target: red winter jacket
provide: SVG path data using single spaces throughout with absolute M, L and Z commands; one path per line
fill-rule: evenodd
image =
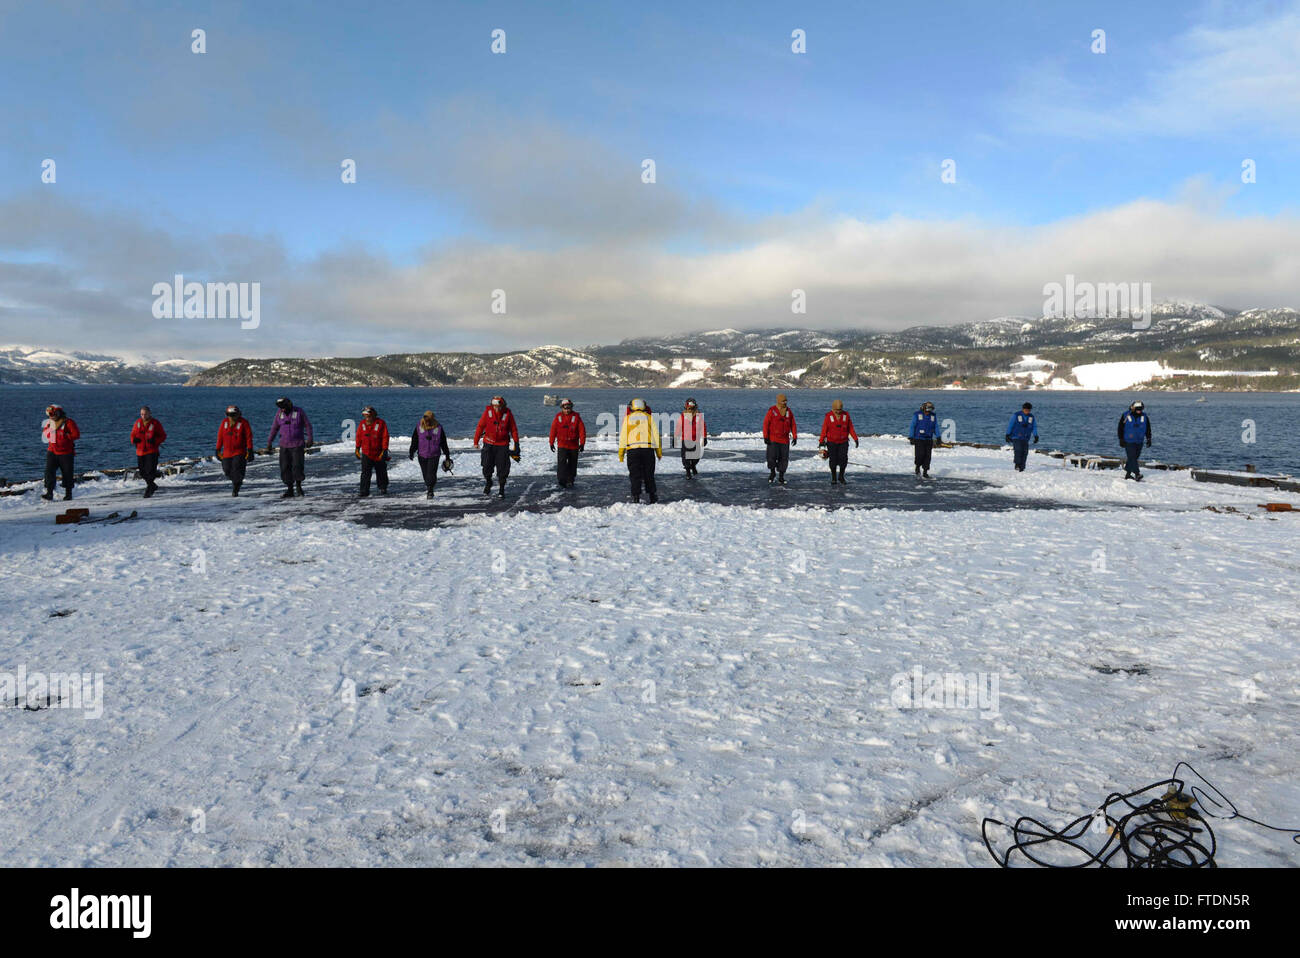
M 567 415 L 562 412 L 556 415 L 551 426 L 549 437 L 550 443 L 564 449 L 576 449 L 585 444 L 586 438 L 586 432 L 585 425 L 580 415 L 575 412 Z
M 361 420 L 356 427 L 355 446 L 365 456 L 373 461 L 381 461 L 389 445 L 389 433 L 385 421 L 377 417 L 373 421 Z
M 784 444 L 789 443 L 793 437 L 797 440 L 797 430 L 795 420 L 792 412 L 787 405 L 784 417 L 779 413 L 777 406 L 773 405 L 768 411 L 764 419 L 762 432 L 764 440 Z
M 707 437 L 707 433 L 703 414 L 698 412 L 690 418 L 683 413 L 678 414 L 677 421 L 678 439 L 698 443 Z
M 45 428 L 45 435 L 48 451 L 57 455 L 75 454 L 75 441 L 80 438 L 80 432 L 74 420 L 66 418 L 56 427 L 49 419 Z
M 158 453 L 160 445 L 166 440 L 166 433 L 161 421 L 151 417 L 147 425 L 141 417 L 134 424 L 131 434 L 131 440 L 135 447 L 137 456 L 143 456 Z
M 517 446 L 519 440 L 518 431 L 512 412 L 506 407 L 500 414 L 490 404 L 485 410 L 478 422 L 473 442 L 476 447 L 480 440 L 491 445 L 509 445 L 511 437 Z
M 247 453 L 253 449 L 253 442 L 251 424 L 241 416 L 232 426 L 229 417 L 223 419 L 219 427 L 217 442 L 217 455 L 221 458 L 247 457 Z
M 857 443 L 858 438 L 849 414 L 845 412 L 836 413 L 830 410 L 825 417 L 818 442 L 843 443 L 847 442 L 850 437 Z

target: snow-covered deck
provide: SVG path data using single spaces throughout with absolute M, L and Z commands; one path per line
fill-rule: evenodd
M 427 504 L 413 463 L 396 459 L 391 497 L 354 502 L 351 451 L 333 447 L 308 460 L 307 500 L 280 501 L 271 463 L 258 460 L 241 499 L 230 499 L 213 467 L 164 481 L 157 499 L 139 500 L 138 485 L 115 480 L 83 486 L 74 505 L 140 515 L 120 525 L 54 526 L 51 506 L 25 496 L 0 500 L 0 672 L 101 672 L 105 688 L 101 718 L 68 708 L 2 709 L 6 760 L 0 768 L 0 832 L 13 864 L 992 864 L 980 840 L 980 819 L 1028 814 L 1061 823 L 1092 809 L 1107 792 L 1161 778 L 1189 759 L 1252 817 L 1285 824 L 1299 817 L 1300 675 L 1297 514 L 1265 515 L 1260 490 L 1198 484 L 1186 473 L 1150 473 L 1142 485 L 1032 455 L 1027 473 L 1013 473 L 1008 450 L 936 450 L 934 484 L 914 481 L 906 441 L 874 438 L 852 452 L 848 489 L 831 490 L 813 443 L 797 446 L 787 489 L 768 488 L 756 437 L 712 440 L 697 483 L 686 484 L 671 451 L 661 465 L 661 505 L 604 504 L 623 493 L 624 469 L 601 443 L 590 444 L 572 507 L 550 487 L 545 443 L 528 440 L 505 504 L 483 502 L 473 453 Z M 905 707 L 898 682 L 916 671 L 997 679 L 996 708 Z M 1236 822 L 1216 824 L 1220 864 L 1297 865 L 1289 839 Z M 390 522 L 433 506 L 425 521 Z

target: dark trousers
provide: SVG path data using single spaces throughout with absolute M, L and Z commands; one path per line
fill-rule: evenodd
M 1025 439 L 1013 439 L 1012 444 L 1014 452 L 1014 465 L 1016 470 L 1024 471 L 1026 465 L 1029 448 L 1029 440 Z
M 481 463 L 483 475 L 486 482 L 491 482 L 495 470 L 499 484 L 504 485 L 509 475 L 511 460 L 509 454 L 509 447 L 505 445 L 495 445 L 484 443 L 481 453 Z
M 55 486 L 55 477 L 56 471 L 61 472 L 63 488 L 70 491 L 74 485 L 73 474 L 74 453 L 58 454 L 47 451 L 44 478 L 45 486 L 47 493 L 51 493 Z
M 386 492 L 388 485 L 388 478 L 387 463 L 384 459 L 374 460 L 363 454 L 361 458 L 361 468 L 360 491 L 362 495 L 368 495 L 370 490 L 372 470 L 375 475 L 378 488 L 380 492 Z
M 158 474 L 157 468 L 159 457 L 159 453 L 155 452 L 150 454 L 137 456 L 137 464 L 139 473 L 141 478 L 146 481 L 148 487 L 153 487 Z
M 246 455 L 236 455 L 222 459 L 222 470 L 226 478 L 230 480 L 235 491 L 241 487 L 246 471 Z
M 279 451 L 279 458 L 281 479 L 287 486 L 296 483 L 301 483 L 304 478 L 304 470 L 305 450 L 303 446 L 289 447 L 280 446 Z
M 847 465 L 849 443 L 846 441 L 842 443 L 827 442 L 828 456 L 830 468 L 833 474 L 843 475 Z
M 651 500 L 657 499 L 657 489 L 655 479 L 656 458 L 655 451 L 649 448 L 634 448 L 626 450 L 626 460 L 628 465 L 631 489 L 631 494 L 635 499 L 641 495 L 643 485 Z
M 1139 458 L 1143 445 L 1140 441 L 1133 443 L 1125 443 L 1125 448 L 1127 456 L 1126 467 L 1126 475 L 1131 474 L 1140 475 L 1140 469 Z
M 681 457 L 684 469 L 689 474 L 696 474 L 698 471 L 698 463 L 701 457 L 702 451 L 702 447 L 697 439 L 692 445 L 688 446 L 684 439 L 681 451 Z
M 432 492 L 436 485 L 438 478 L 439 459 L 436 455 L 428 458 L 421 456 L 417 456 L 419 463 L 422 475 L 427 491 Z
M 557 447 L 557 482 L 563 486 L 571 485 L 576 479 L 577 466 L 579 453 L 577 449 L 569 449 L 562 447 Z
M 914 442 L 914 462 L 916 466 L 920 467 L 922 471 L 928 472 L 930 466 L 934 441 L 933 438 L 921 439 L 917 438 Z
M 790 448 L 788 443 L 768 442 L 766 460 L 769 471 L 775 470 L 782 478 L 785 474 L 788 466 Z

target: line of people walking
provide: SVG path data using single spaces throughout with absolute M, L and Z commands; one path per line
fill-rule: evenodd
M 623 411 L 617 447 L 618 460 L 628 465 L 631 502 L 657 502 L 656 467 L 664 454 L 659 422 L 644 399 L 633 398 Z M 519 427 L 503 395 L 495 395 L 482 412 L 473 434 L 473 447 L 479 450 L 485 494 L 504 498 L 511 465 L 521 460 Z M 269 456 L 277 446 L 283 499 L 304 496 L 305 454 L 313 442 L 312 424 L 305 411 L 286 396 L 276 400 L 271 430 L 260 454 Z M 65 501 L 73 497 L 75 444 L 82 434 L 60 405 L 48 405 L 41 433 L 47 449 L 42 500 L 53 500 L 57 478 L 62 480 Z M 360 463 L 359 497 L 369 497 L 373 484 L 382 496 L 389 490 L 390 430 L 373 406 L 365 406 L 355 430 L 354 455 Z M 231 404 L 218 427 L 215 452 L 234 497 L 239 495 L 248 465 L 256 456 L 251 425 L 237 405 Z M 556 457 L 556 482 L 561 489 L 574 487 L 580 455 L 585 450 L 589 431 L 571 399 L 565 398 L 551 424 L 547 444 Z M 432 499 L 441 472 L 452 473 L 454 466 L 446 430 L 431 409 L 424 412 L 411 434 L 407 458 L 418 460 L 427 498 Z M 784 393 L 779 393 L 761 422 L 769 484 L 785 486 L 791 448 L 799 443 L 798 423 Z M 858 447 L 859 437 L 842 400 L 835 398 L 824 415 L 818 439 L 818 454 L 828 463 L 833 485 L 845 485 L 849 442 Z M 129 433 L 146 499 L 156 494 L 160 449 L 168 437 L 163 425 L 145 405 Z M 695 399 L 688 397 L 673 423 L 686 479 L 696 479 L 709 437 L 704 416 Z M 1125 479 L 1142 480 L 1139 457 L 1143 446 L 1152 446 L 1152 425 L 1141 401 L 1134 401 L 1120 417 L 1116 436 L 1126 455 Z M 925 400 L 912 416 L 907 437 L 914 450 L 914 475 L 929 480 L 933 448 L 943 445 L 935 404 Z M 1010 417 L 1004 439 L 1012 446 L 1014 470 L 1024 472 L 1030 444 L 1039 442 L 1038 422 L 1030 401 Z

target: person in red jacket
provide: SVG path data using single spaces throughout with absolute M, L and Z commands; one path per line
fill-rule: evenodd
M 555 416 L 550 429 L 549 440 L 551 452 L 556 452 L 558 445 L 557 462 L 557 479 L 559 487 L 572 487 L 576 478 L 578 458 L 579 453 L 585 450 L 586 428 L 581 416 L 575 412 L 573 402 L 565 397 L 560 404 L 560 412 Z
M 478 422 L 472 445 L 478 449 L 482 439 L 481 465 L 485 481 L 484 494 L 491 495 L 493 472 L 497 475 L 499 486 L 498 496 L 504 499 L 506 482 L 510 471 L 510 458 L 519 456 L 519 437 L 516 422 L 503 396 L 494 396 Z M 512 452 L 510 444 L 512 439 L 514 446 Z
M 232 497 L 237 497 L 244 478 L 247 462 L 252 460 L 254 456 L 251 424 L 244 418 L 238 406 L 232 404 L 226 408 L 226 417 L 220 424 L 217 438 L 216 455 L 221 460 L 223 473 L 232 483 Z
M 703 454 L 703 449 L 708 443 L 707 430 L 703 414 L 699 410 L 695 398 L 688 398 L 685 402 L 683 412 L 678 415 L 676 423 L 677 437 L 681 445 L 681 458 L 687 479 L 695 478 L 698 474 L 698 464 Z
M 843 408 L 843 401 L 835 398 L 831 405 L 831 410 L 825 415 L 819 439 L 819 447 L 827 449 L 833 483 L 846 484 L 845 471 L 848 459 L 848 439 L 852 438 L 855 448 L 860 444 L 850 416 Z
M 368 406 L 363 409 L 363 418 L 356 428 L 355 443 L 355 454 L 362 464 L 359 495 L 363 497 L 369 496 L 372 470 L 375 474 L 379 492 L 382 496 L 387 493 L 388 484 L 387 463 L 389 459 L 389 433 L 385 421 L 379 417 L 374 407 Z
M 769 408 L 763 423 L 762 433 L 767 449 L 767 465 L 769 469 L 769 484 L 779 481 L 781 485 L 786 485 L 785 474 L 788 466 L 790 446 L 797 444 L 797 428 L 792 411 L 788 408 L 786 394 L 777 394 L 775 405 Z
M 44 479 L 45 491 L 41 498 L 47 501 L 53 500 L 56 471 L 60 473 L 65 491 L 64 500 L 71 500 L 74 482 L 73 473 L 76 440 L 80 439 L 80 432 L 75 422 L 69 418 L 61 407 L 54 405 L 47 407 L 47 416 L 43 429 L 43 438 L 47 444 L 47 450 Z
M 140 477 L 146 481 L 145 498 L 151 497 L 157 490 L 156 480 L 158 473 L 159 448 L 166 439 L 166 433 L 161 421 L 152 417 L 150 408 L 145 406 L 140 408 L 140 414 L 131 431 L 131 441 L 134 445 L 137 457 L 137 464 Z

